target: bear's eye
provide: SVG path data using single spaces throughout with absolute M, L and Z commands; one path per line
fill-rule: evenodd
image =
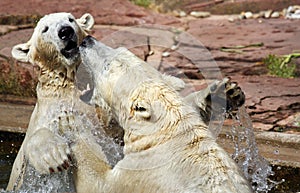
M 145 111 L 146 111 L 146 108 L 137 106 L 135 106 L 134 110 L 137 111 L 142 111 L 140 112 Z
M 72 22 L 75 20 L 73 18 L 69 18 L 69 22 L 73 23 Z
M 48 31 L 49 27 L 47 26 L 46 25 L 42 31 L 42 33 L 44 33 Z

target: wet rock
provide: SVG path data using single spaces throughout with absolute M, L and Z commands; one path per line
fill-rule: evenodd
M 229 22 L 233 22 L 237 19 L 233 17 L 229 17 L 228 20 Z
M 286 11 L 285 16 L 287 19 L 300 19 L 300 6 L 298 5 L 294 5 L 296 6 L 289 6 Z
M 25 133 L 28 126 L 29 120 L 31 115 L 34 108 L 35 100 L 29 99 L 25 100 L 27 99 L 23 97 L 17 97 L 9 95 L 1 95 L 1 99 L 2 101 L 11 102 L 15 104 L 18 103 L 24 104 L 22 105 L 14 105 L 7 103 L 1 103 L 0 101 L 0 130 L 2 131 L 11 130 L 15 132 L 17 129 L 19 132 L 23 132 Z M 29 103 L 31 105 L 24 105 Z
M 18 15 L 17 15 L 14 13 L 6 15 L 0 15 L 0 24 L 5 25 L 20 25 L 31 24 L 33 25 L 37 23 L 35 22 L 41 18 L 41 16 L 33 13 L 32 14 Z
M 270 18 L 272 14 L 273 11 L 272 10 L 268 10 L 264 12 L 264 18 Z
M 294 114 L 289 116 L 286 118 L 282 120 L 277 123 L 279 125 L 287 125 L 293 127 L 300 127 L 300 112 L 298 112 Z
M 261 11 L 257 13 L 253 13 L 249 11 L 245 12 L 242 12 L 240 15 L 240 19 L 248 19 L 252 18 L 256 19 L 261 18 L 279 18 L 281 14 L 280 12 L 276 11 L 273 12 L 273 10 L 268 10 L 266 11 Z
M 257 14 L 259 14 L 259 18 L 263 18 L 265 16 L 265 12 L 267 11 L 261 11 Z
M 0 36 L 10 32 L 10 31 L 18 29 L 17 26 L 4 25 L 0 25 Z
M 279 18 L 280 17 L 280 13 L 276 11 L 271 14 L 271 18 Z
M 187 16 L 186 12 L 182 11 L 179 12 L 179 17 L 186 17 Z
M 261 15 L 258 13 L 254 13 L 252 17 L 255 19 L 260 18 L 261 18 Z
M 273 128 L 273 124 L 266 124 L 261 122 L 257 122 L 253 121 L 253 127 L 258 130 L 264 131 L 268 131 L 272 129 Z
M 185 11 L 181 11 L 180 9 L 180 11 L 176 10 L 173 11 L 174 16 L 179 17 L 186 17 L 187 15 Z
M 243 14 L 246 19 L 254 18 L 253 17 L 253 13 L 249 11 L 247 12 L 246 12 Z
M 169 57 L 170 56 L 170 52 L 163 52 L 162 55 L 162 57 Z
M 193 11 L 189 14 L 192 16 L 198 18 L 205 18 L 210 16 L 210 12 L 195 11 Z
M 174 44 L 176 45 L 172 45 L 170 49 L 173 50 L 173 51 L 178 49 L 179 48 L 179 44 Z

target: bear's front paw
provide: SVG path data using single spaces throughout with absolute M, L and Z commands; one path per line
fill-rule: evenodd
M 211 92 L 207 99 L 209 100 L 216 99 L 215 101 L 219 102 L 222 101 L 226 101 L 224 104 L 226 103 L 226 110 L 229 111 L 235 111 L 241 106 L 245 103 L 245 97 L 244 93 L 241 89 L 236 82 L 231 82 L 230 78 L 225 78 L 221 81 L 218 81 L 211 85 L 210 86 L 210 92 Z
M 235 111 L 245 103 L 245 95 L 241 88 L 237 85 L 239 84 L 235 82 L 231 82 L 230 79 L 227 78 L 228 81 L 226 81 L 225 86 L 226 97 L 227 101 L 226 106 L 227 106 L 227 110 Z
M 25 152 L 26 157 L 29 159 L 29 163 L 38 171 L 42 174 L 46 174 L 66 170 L 71 164 L 71 157 L 70 155 L 71 151 L 65 139 L 57 135 L 56 135 L 47 129 L 40 129 L 32 135 L 24 144 Z

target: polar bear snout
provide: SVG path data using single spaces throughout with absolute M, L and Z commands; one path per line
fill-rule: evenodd
M 76 36 L 75 33 L 74 29 L 72 27 L 68 26 L 64 26 L 58 31 L 58 35 L 60 39 L 66 41 L 74 39 L 74 36 Z
M 89 35 L 85 37 L 79 47 L 80 53 L 83 60 L 83 65 L 89 69 L 90 69 L 92 74 L 97 70 L 93 69 L 95 70 L 92 70 L 92 66 L 98 66 L 98 68 L 101 64 L 101 56 L 97 55 L 98 51 L 101 52 L 101 49 L 96 49 L 95 44 L 96 46 L 97 41 L 96 39 Z M 105 59 L 105 56 L 102 57 Z
M 73 56 L 78 54 L 79 52 L 78 44 L 77 43 L 78 39 L 74 29 L 70 26 L 62 26 L 58 31 L 58 37 L 64 42 L 65 46 L 66 47 L 62 49 L 61 52 L 66 58 L 70 58 Z

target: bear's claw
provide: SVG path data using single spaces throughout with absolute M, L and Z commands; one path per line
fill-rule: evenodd
M 241 106 L 245 103 L 245 97 L 244 93 L 240 87 L 238 86 L 237 82 L 231 82 L 230 78 L 225 78 L 221 81 L 217 81 L 211 85 L 209 86 L 210 90 L 210 92 L 206 98 L 206 102 L 211 105 L 212 100 L 216 99 L 215 100 L 214 102 L 220 102 L 226 104 L 226 111 L 235 111 Z

